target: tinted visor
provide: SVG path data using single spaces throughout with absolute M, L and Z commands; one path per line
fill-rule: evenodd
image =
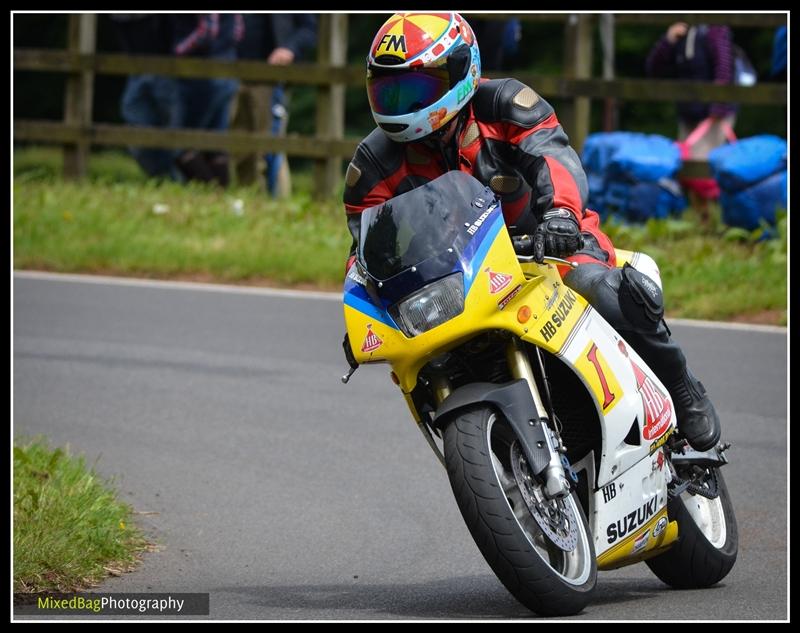
M 367 78 L 367 91 L 371 109 L 377 114 L 389 116 L 398 116 L 408 114 L 426 108 L 444 97 L 450 89 L 450 74 L 446 65 L 439 68 L 422 68 L 418 70 L 391 70 L 372 67 Z

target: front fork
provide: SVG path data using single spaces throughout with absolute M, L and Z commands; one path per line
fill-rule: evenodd
M 536 409 L 536 418 L 543 429 L 543 434 L 549 456 L 548 464 L 539 475 L 544 483 L 545 494 L 549 498 L 563 498 L 570 494 L 571 488 L 565 467 L 570 470 L 570 475 L 574 478 L 565 455 L 566 450 L 561 440 L 548 425 L 549 415 L 538 388 L 529 357 L 520 338 L 512 337 L 509 342 L 506 351 L 506 356 L 510 372 L 514 379 L 525 379 L 530 389 Z M 540 450 L 545 447 L 537 446 Z
M 510 373 L 515 380 L 524 380 L 529 387 L 535 409 L 528 418 L 531 428 L 525 427 L 516 432 L 520 442 L 524 442 L 530 450 L 524 452 L 529 455 L 539 454 L 538 462 L 547 464 L 534 473 L 543 481 L 545 495 L 549 498 L 562 498 L 570 495 L 571 487 L 567 472 L 574 482 L 577 479 L 566 458 L 566 450 L 560 438 L 549 426 L 549 415 L 538 388 L 531 363 L 522 341 L 514 337 L 509 340 L 506 350 L 506 357 Z M 449 383 L 445 377 L 440 376 L 434 379 L 432 386 L 438 408 L 451 392 Z M 419 427 L 444 466 L 443 457 L 436 447 L 425 422 L 420 422 Z

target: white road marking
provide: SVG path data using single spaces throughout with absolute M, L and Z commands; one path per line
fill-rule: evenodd
M 154 288 L 235 294 L 242 294 L 336 301 L 342 301 L 342 292 L 329 292 L 222 284 L 159 280 L 79 274 L 70 274 L 16 270 L 13 276 L 23 279 L 28 279 L 136 287 L 149 287 Z M 675 325 L 704 328 L 787 334 L 787 328 L 782 326 L 742 323 L 737 323 L 674 318 L 667 321 L 668 325 Z

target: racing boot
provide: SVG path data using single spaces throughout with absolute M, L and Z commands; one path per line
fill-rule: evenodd
M 665 383 L 673 400 L 678 423 L 678 429 L 694 449 L 701 452 L 709 450 L 718 443 L 721 433 L 720 421 L 703 385 L 685 365 L 677 377 L 669 383 Z

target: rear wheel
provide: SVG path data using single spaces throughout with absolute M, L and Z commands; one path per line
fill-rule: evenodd
M 716 498 L 710 499 L 700 494 L 685 491 L 678 497 L 671 499 L 668 504 L 669 519 L 678 521 L 679 539 L 666 553 L 645 561 L 654 574 L 666 584 L 678 589 L 704 588 L 719 583 L 731 570 L 738 555 L 738 533 L 736 520 L 725 481 L 718 469 L 708 469 L 702 484 L 703 491 L 717 493 Z M 678 470 L 678 476 L 685 476 Z
M 549 616 L 570 615 L 580 612 L 590 600 L 595 587 L 597 573 L 594 548 L 584 513 L 574 493 L 564 499 L 549 500 L 544 496 L 542 485 L 532 476 L 518 439 L 505 419 L 489 407 L 479 406 L 460 411 L 447 427 L 444 436 L 445 460 L 453 492 L 466 524 L 485 559 L 506 588 L 524 605 L 539 614 Z

